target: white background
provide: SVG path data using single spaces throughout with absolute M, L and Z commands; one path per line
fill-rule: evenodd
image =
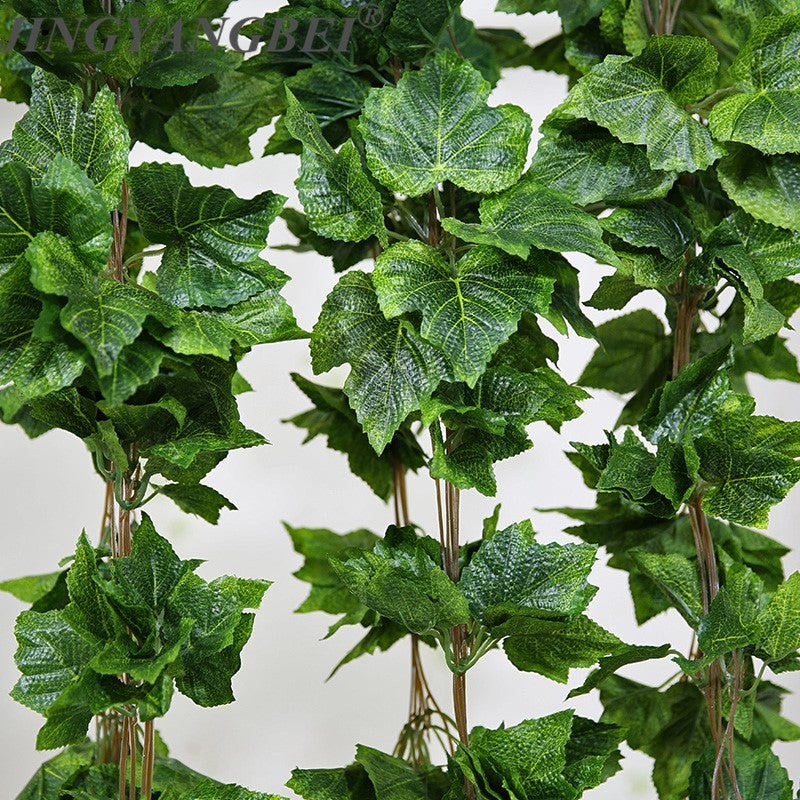
M 387 653 L 360 658 L 325 684 L 329 671 L 361 634 L 351 627 L 320 643 L 331 619 L 322 614 L 293 615 L 307 588 L 290 574 L 301 564 L 281 523 L 346 531 L 365 526 L 380 532 L 391 520 L 391 510 L 349 473 L 344 456 L 327 450 L 322 439 L 301 447 L 302 431 L 280 422 L 309 406 L 288 376 L 293 370 L 312 378 L 306 341 L 258 347 L 242 367 L 256 391 L 240 398 L 244 423 L 266 435 L 272 446 L 233 453 L 208 479 L 240 508 L 239 512 L 224 512 L 219 527 L 180 513 L 168 500 L 156 499 L 147 510 L 182 557 L 207 559 L 200 571 L 207 578 L 227 573 L 274 579 L 234 683 L 238 703 L 215 709 L 201 709 L 179 695 L 160 729 L 175 757 L 216 778 L 279 794 L 293 767 L 333 767 L 351 762 L 358 742 L 391 752 L 407 712 L 409 659 L 407 642 L 398 643 Z M 32 443 L 17 428 L 0 428 L 0 579 L 52 571 L 60 558 L 72 552 L 82 527 L 97 537 L 104 492 L 82 443 L 66 433 L 52 432 Z M 532 510 L 567 505 L 590 506 L 594 499 L 564 456 L 569 441 L 600 442 L 620 410 L 620 399 L 597 391 L 582 415 L 556 435 L 542 423 L 533 426 L 535 449 L 497 467 L 502 525 L 531 516 L 541 541 L 571 541 L 561 530 L 570 523 L 563 517 Z M 501 652 L 490 653 L 468 676 L 470 725 L 508 725 L 562 709 L 568 688 L 534 675 L 516 672 Z M 47 754 L 34 752 L 35 735 L 43 719 L 5 696 L 15 681 L 13 622 L 22 606 L 4 593 L 0 597 L 0 761 L 5 796 L 14 797 Z M 591 580 L 601 588 L 589 611 L 597 621 L 627 641 L 689 648 L 690 631 L 676 613 L 663 614 L 642 627 L 636 626 L 624 574 L 598 563 Z M 248 198 L 267 188 L 289 196 L 296 208 L 297 157 L 277 156 L 215 171 L 186 163 L 193 183 L 225 185 Z M 267 258 L 293 278 L 285 291 L 301 326 L 309 330 L 336 279 L 328 261 L 313 255 L 267 250 Z M 515 102 L 532 116 L 535 128 L 566 93 L 566 79 L 524 68 L 504 76 L 491 103 Z M 594 798 L 654 798 L 648 757 L 627 751 L 622 773 L 586 796 Z M 464 14 L 484 26 L 519 28 L 533 44 L 552 36 L 559 27 L 552 15 L 515 17 L 489 12 L 490 3 L 465 0 Z M 760 412 L 796 420 L 800 387 L 756 378 L 751 382 Z M 431 480 L 419 475 L 410 482 L 412 519 L 434 533 L 435 497 Z M 795 547 L 800 496 L 796 490 L 772 513 L 770 535 Z M 479 539 L 482 519 L 490 514 L 496 501 L 471 492 L 464 493 L 463 539 Z M 561 369 L 568 380 L 575 380 L 593 352 L 592 343 L 574 337 L 561 341 Z M 437 656 L 425 647 L 427 669 L 444 709 L 450 708 L 449 675 Z M 581 268 L 582 298 L 587 299 L 608 269 L 578 256 L 572 262 Z M 629 668 L 624 674 L 657 684 L 674 672 L 669 661 Z M 7 139 L 24 108 L 0 100 L 0 138 Z M 800 745 L 790 744 L 776 747 L 795 781 L 800 777 Z M 281 4 L 238 1 L 228 15 L 234 18 L 274 10 Z M 136 145 L 131 162 L 186 160 Z M 596 719 L 602 710 L 594 694 L 566 704 Z M 270 245 L 292 241 L 280 221 L 274 227 Z M 664 304 L 652 291 L 639 299 L 660 314 Z M 800 704 L 795 696 L 786 703 L 787 715 L 800 720 Z M 269 129 L 253 136 L 254 153 L 262 153 Z M 796 691 L 800 686 L 797 674 L 784 677 L 783 684 Z M 795 552 L 786 559 L 787 573 L 800 566 Z M 587 670 L 575 670 L 570 685 L 580 684 Z M 346 372 L 321 379 L 340 386 Z M 798 353 L 800 340 L 792 333 L 790 347 Z M 597 321 L 620 314 L 589 313 Z

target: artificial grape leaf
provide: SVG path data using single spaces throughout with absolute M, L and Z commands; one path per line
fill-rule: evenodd
M 623 142 L 646 146 L 651 168 L 666 171 L 693 172 L 705 169 L 724 154 L 722 148 L 714 142 L 705 127 L 684 110 L 684 106 L 702 98 L 713 90 L 718 66 L 716 52 L 708 41 L 699 37 L 653 36 L 640 55 L 633 57 L 611 55 L 578 82 L 565 103 L 552 113 L 557 118 L 587 118 L 603 126 Z
M 343 388 L 375 451 L 381 454 L 408 415 L 419 409 L 423 400 L 429 397 L 447 373 L 445 358 L 439 351 L 420 338 L 408 322 L 401 320 L 387 320 L 380 308 L 371 277 L 359 270 L 345 274 L 328 297 L 312 334 L 311 344 L 312 366 L 317 375 L 349 361 L 353 368 Z
M 795 573 L 779 586 L 766 606 L 760 612 L 757 619 L 759 634 L 758 646 L 773 660 L 778 660 L 795 653 L 800 646 L 800 622 L 796 610 L 800 601 L 800 573 Z
M 51 428 L 58 428 L 66 430 L 82 439 L 96 434 L 97 426 L 96 418 L 97 412 L 95 404 L 73 388 L 67 388 L 30 400 L 30 408 L 32 417 Z
M 372 551 L 352 551 L 339 559 L 332 559 L 330 563 L 339 578 L 359 601 L 376 612 L 400 624 L 413 633 L 429 635 L 432 631 L 449 629 L 469 621 L 469 608 L 466 600 L 457 587 L 440 568 L 431 556 L 432 547 L 438 551 L 438 546 L 431 540 L 419 540 L 413 528 L 389 528 L 384 541 L 377 543 Z
M 221 509 L 237 510 L 236 506 L 214 489 L 200 484 L 191 485 L 179 484 L 169 484 L 159 488 L 159 493 L 171 498 L 180 509 L 186 513 L 197 515 L 211 524 L 218 524 Z
M 463 571 L 459 587 L 468 601 L 472 614 L 490 628 L 518 612 L 547 619 L 556 619 L 574 616 L 583 612 L 597 589 L 586 582 L 596 557 L 596 548 L 587 544 L 565 545 L 536 543 L 530 522 L 516 524 L 496 533 L 482 544 Z
M 97 554 L 83 531 L 79 539 L 72 564 L 66 578 L 70 600 L 82 614 L 84 624 L 88 631 L 101 639 L 111 638 L 120 631 L 121 627 L 101 586 L 101 578 L 97 563 Z
M 304 444 L 319 435 L 326 435 L 329 448 L 347 454 L 350 470 L 367 483 L 380 498 L 388 500 L 393 490 L 393 475 L 397 464 L 414 471 L 425 465 L 425 457 L 413 433 L 406 427 L 401 427 L 381 455 L 377 455 L 360 426 L 344 392 L 340 389 L 314 384 L 294 372 L 291 377 L 294 382 L 314 404 L 314 408 L 287 421 L 308 431 Z
M 548 308 L 553 281 L 536 268 L 545 257 L 537 253 L 529 262 L 515 261 L 492 247 L 475 247 L 461 258 L 454 269 L 431 247 L 419 242 L 398 243 L 379 257 L 373 279 L 379 303 L 385 315 L 391 319 L 407 312 L 420 311 L 422 315 L 421 336 L 446 354 L 456 377 L 473 387 L 493 354 L 515 329 L 524 311 L 541 312 Z
M 374 788 L 376 797 L 385 798 L 385 800 L 427 800 L 430 796 L 425 783 L 420 773 L 404 760 L 363 745 L 358 745 L 357 750 L 356 761 L 364 767 Z
M 87 741 L 86 743 L 68 748 L 54 757 L 43 763 L 18 796 L 17 800 L 47 800 L 58 797 L 65 786 L 70 783 L 92 763 L 94 756 L 94 745 Z
M 179 322 L 158 337 L 176 353 L 190 355 L 206 354 L 228 359 L 235 344 L 246 349 L 255 345 L 308 337 L 297 326 L 294 316 L 288 304 L 280 294 L 280 289 L 288 279 L 285 274 L 265 262 L 261 262 L 259 270 L 259 280 L 270 288 L 225 309 L 201 309 L 186 311 Z
M 311 584 L 310 594 L 296 610 L 299 614 L 312 611 L 322 611 L 332 614 L 349 614 L 359 608 L 360 604 L 343 583 L 330 562 L 331 558 L 339 557 L 347 551 L 355 548 L 367 550 L 376 544 L 378 537 L 370 531 L 363 529 L 340 535 L 324 529 L 295 528 L 285 524 L 296 551 L 305 558 L 304 564 L 294 575 L 299 579 Z
M 528 672 L 536 672 L 561 683 L 567 683 L 570 668 L 595 666 L 600 658 L 616 651 L 624 645 L 618 638 L 584 615 L 577 616 L 565 622 L 532 617 L 527 614 L 514 617 L 494 632 L 498 634 L 507 634 L 503 647 L 509 659 L 518 669 Z
M 800 478 L 800 465 L 795 459 L 764 447 L 746 448 L 746 442 L 734 444 L 728 441 L 718 441 L 710 437 L 703 437 L 696 442 L 697 453 L 700 457 L 700 475 L 710 486 L 704 497 L 703 506 L 708 513 L 739 524 L 766 528 L 770 508 L 782 500 Z
M 794 122 L 800 114 L 800 72 L 797 55 L 800 50 L 800 18 L 796 15 L 781 16 L 769 16 L 762 20 L 745 45 L 739 52 L 730 69 L 730 79 L 742 92 L 726 98 L 716 104 L 709 117 L 710 131 L 715 138 L 725 141 L 734 141 L 749 145 L 768 155 L 800 151 L 800 136 Z
M 325 139 L 316 119 L 303 108 L 292 93 L 287 88 L 287 110 L 284 120 L 290 133 L 304 145 L 300 172 L 296 185 L 311 228 L 319 234 L 335 240 L 358 242 L 376 235 L 384 249 L 388 244 L 382 202 L 379 192 L 371 182 L 362 166 L 361 158 L 352 140 L 348 140 L 337 154 Z
M 720 235 L 723 241 L 740 244 L 744 249 L 761 281 L 767 283 L 797 274 L 800 255 L 800 232 L 786 230 L 756 219 L 743 211 L 738 210 L 720 224 Z
M 568 797 L 574 795 L 572 787 L 562 774 L 567 764 L 566 750 L 573 724 L 573 710 L 566 710 L 538 719 L 526 720 L 510 728 L 501 727 L 493 731 L 479 726 L 470 731 L 470 747 L 468 755 L 460 746 L 454 759 L 469 778 L 489 797 L 502 797 L 503 787 L 509 787 L 511 796 L 525 800 L 543 797 Z
M 637 247 L 658 249 L 665 258 L 674 260 L 684 255 L 693 237 L 693 231 L 690 221 L 670 203 L 663 201 L 628 207 L 617 208 L 611 215 L 600 220 L 603 228 L 629 244 Z
M 670 648 L 669 644 L 658 646 L 634 645 L 621 647 L 616 653 L 599 658 L 599 669 L 592 671 L 581 686 L 572 690 L 568 696 L 570 698 L 584 694 L 602 685 L 605 680 L 616 673 L 618 669 L 629 664 L 642 662 L 648 660 L 661 658 L 667 655 Z
M 696 565 L 685 556 L 675 553 L 660 554 L 647 552 L 643 550 L 634 550 L 631 555 L 638 569 L 661 589 L 688 623 L 695 629 L 703 618 L 703 609 L 700 597 L 700 584 Z
M 654 444 L 666 439 L 672 442 L 679 442 L 686 438 L 702 434 L 732 394 L 729 376 L 725 368 L 730 364 L 730 349 L 725 348 L 695 361 L 683 369 L 677 378 L 664 384 L 653 396 L 646 412 L 640 423 L 641 432 Z
M 693 672 L 725 654 L 754 643 L 758 630 L 757 615 L 760 598 L 760 589 L 757 579 L 750 569 L 741 564 L 735 563 L 726 572 L 725 585 L 721 587 L 710 604 L 708 613 L 703 619 L 698 630 L 698 645 L 703 655 L 701 663 L 679 661 L 683 669 Z
M 767 156 L 745 146 L 739 146 L 718 164 L 717 172 L 721 185 L 732 200 L 754 218 L 782 228 L 800 231 L 800 155 L 794 154 Z
M 622 442 L 618 442 L 609 434 L 611 446 L 607 463 L 596 485 L 598 491 L 619 492 L 630 500 L 641 501 L 650 493 L 657 466 L 657 459 L 645 446 L 632 430 L 626 429 Z
M 0 590 L 8 593 L 20 600 L 33 605 L 46 596 L 53 590 L 63 574 L 62 570 L 52 573 L 8 580 L 0 582 Z
M 663 198 L 676 180 L 676 171 L 653 170 L 650 165 L 645 147 L 622 142 L 606 130 L 587 120 L 577 120 L 546 127 L 531 162 L 530 173 L 541 183 L 552 187 L 578 205 L 603 202 L 613 205 Z
M 235 698 L 232 688 L 232 679 L 241 667 L 241 652 L 251 635 L 255 618 L 253 614 L 246 613 L 241 615 L 233 630 L 231 643 L 215 653 L 189 651 L 183 654 L 181 661 L 181 672 L 175 683 L 179 690 L 201 707 L 213 707 L 233 702 Z
M 482 199 L 480 206 L 480 224 L 465 223 L 453 218 L 445 218 L 442 222 L 443 228 L 464 241 L 493 246 L 524 259 L 528 258 L 532 247 L 559 252 L 585 252 L 602 262 L 615 265 L 619 263 L 611 248 L 602 241 L 602 227 L 594 217 L 573 205 L 556 191 L 538 182 L 537 176 L 530 172 L 507 191 Z
M 282 108 L 283 80 L 279 73 L 267 71 L 257 75 L 245 74 L 240 70 L 227 70 L 216 77 L 216 87 L 207 91 L 202 91 L 181 105 L 163 127 L 170 146 L 192 160 L 209 167 L 223 167 L 229 164 L 240 164 L 251 159 L 250 136 L 259 128 L 267 124 Z
M 386 47 L 404 61 L 411 62 L 419 61 L 436 46 L 463 0 L 398 0 L 383 35 Z
M 639 390 L 650 375 L 657 373 L 661 376 L 665 371 L 665 364 L 672 356 L 672 344 L 662 322 L 650 310 L 640 309 L 622 317 L 615 318 L 597 327 L 597 336 L 600 346 L 578 380 L 580 385 L 607 389 L 624 394 Z
M 159 347 L 143 339 L 140 339 L 123 348 L 118 357 L 114 360 L 110 373 L 99 377 L 101 392 L 111 406 L 118 406 L 135 394 L 139 387 L 147 383 L 157 376 L 166 353 Z
M 42 177 L 56 155 L 61 154 L 72 160 L 89 175 L 110 208 L 115 208 L 121 199 L 121 184 L 127 170 L 130 136 L 112 94 L 105 86 L 99 90 L 87 111 L 83 110 L 83 95 L 80 88 L 59 80 L 49 72 L 37 69 L 34 73 L 30 110 L 15 127 L 12 138 L 0 146 L 0 165 L 12 161 L 25 166 L 36 180 Z
M 0 280 L 0 382 L 14 382 L 22 401 L 54 392 L 71 385 L 84 371 L 86 360 L 84 353 L 68 341 L 61 340 L 47 341 L 38 338 L 35 334 L 37 323 L 41 317 L 51 312 L 58 314 L 60 308 L 44 299 L 40 293 L 33 288 L 28 278 L 28 265 L 23 261 L 18 261 Z
M 517 106 L 505 105 L 493 108 L 485 104 L 491 87 L 475 69 L 451 52 L 441 50 L 419 71 L 406 71 L 396 86 L 372 90 L 367 98 L 359 126 L 366 144 L 367 162 L 376 179 L 394 191 L 414 197 L 425 193 L 447 180 L 472 191 L 487 193 L 503 190 L 515 182 L 523 171 L 530 134 L 530 118 Z
M 497 483 L 493 465 L 497 462 L 513 457 L 531 448 L 533 445 L 523 426 L 511 423 L 506 425 L 502 433 L 492 433 L 477 427 L 461 427 L 456 435 L 457 446 L 445 441 L 439 427 L 433 425 L 434 451 L 430 466 L 431 477 L 445 480 L 460 489 L 475 488 L 485 496 L 494 496 L 497 492 Z
M 85 619 L 75 606 L 69 606 L 62 611 L 50 611 L 42 613 L 27 610 L 18 616 L 15 632 L 19 644 L 14 658 L 18 668 L 22 674 L 10 694 L 15 700 L 40 713 L 46 714 L 66 689 L 74 684 L 100 649 L 100 641 L 85 628 Z
M 240 199 L 231 190 L 218 186 L 192 187 L 181 165 L 145 163 L 132 170 L 128 178 L 140 228 L 149 241 L 167 245 L 157 274 L 156 287 L 160 296 L 181 307 L 227 307 L 273 288 L 275 280 L 274 268 L 265 269 L 258 256 L 265 247 L 269 229 L 285 202 L 285 197 L 266 191 L 249 200 Z

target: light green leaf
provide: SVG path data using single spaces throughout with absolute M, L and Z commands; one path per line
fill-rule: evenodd
M 650 203 L 628 208 L 617 208 L 611 215 L 599 221 L 603 228 L 629 244 L 648 249 L 658 249 L 664 257 L 673 260 L 684 255 L 694 235 L 690 221 L 670 203 L 665 201 Z
M 485 103 L 491 89 L 479 72 L 450 52 L 440 51 L 419 71 L 406 71 L 396 86 L 372 90 L 366 101 L 359 126 L 365 140 L 368 165 L 377 179 L 391 190 L 414 197 L 421 195 L 447 180 L 472 191 L 487 193 L 503 190 L 513 184 L 523 171 L 530 134 L 530 119 L 517 106 L 507 105 L 491 108 Z
M 530 172 L 540 183 L 551 186 L 575 203 L 582 205 L 601 202 L 613 205 L 649 200 L 664 197 L 676 180 L 677 171 L 654 170 L 650 165 L 645 146 L 624 143 L 596 124 L 587 120 L 576 120 L 549 124 L 543 129 L 545 134 L 539 142 L 531 163 Z
M 312 363 L 315 373 L 320 374 L 348 361 L 353 368 L 344 387 L 360 423 L 377 453 L 381 454 L 404 420 L 428 398 L 447 373 L 445 358 L 439 351 L 421 339 L 407 322 L 400 320 L 387 321 L 379 306 L 370 275 L 355 270 L 342 277 L 327 299 L 312 334 L 311 347 Z
M 100 649 L 100 641 L 83 626 L 84 619 L 74 606 L 68 606 L 66 610 L 41 613 L 30 611 L 22 612 L 17 619 L 15 634 L 19 645 L 15 655 L 15 663 L 22 674 L 11 692 L 13 698 L 24 705 L 40 713 L 46 713 L 66 689 L 77 681 L 83 671 Z
M 284 119 L 289 132 L 303 144 L 300 174 L 296 182 L 300 199 L 307 214 L 310 227 L 319 234 L 335 240 L 359 242 L 375 234 L 384 248 L 388 247 L 388 241 L 381 198 L 362 166 L 361 158 L 352 140 L 348 140 L 337 154 L 325 139 L 316 119 L 304 109 L 287 87 L 287 111 Z
M 532 247 L 559 252 L 583 252 L 593 256 L 602 262 L 615 265 L 619 263 L 611 248 L 602 241 L 602 227 L 594 217 L 573 205 L 556 191 L 538 182 L 536 176 L 530 172 L 507 191 L 482 199 L 480 206 L 481 224 L 467 223 L 451 218 L 442 219 L 442 227 L 464 241 L 494 246 L 521 258 L 528 258 Z
M 375 790 L 375 795 L 383 800 L 428 800 L 430 795 L 420 773 L 404 760 L 381 752 L 375 749 L 358 744 L 357 750 L 356 761 L 364 767 Z
M 709 122 L 711 134 L 719 140 L 741 142 L 768 154 L 776 154 L 800 151 L 800 137 L 796 123 L 800 113 L 800 70 L 797 66 L 800 49 L 800 15 L 770 16 L 762 20 L 745 45 L 739 52 L 730 69 L 731 80 L 743 92 L 721 100 L 711 112 Z
M 713 141 L 704 126 L 682 108 L 712 92 L 718 67 L 716 53 L 710 43 L 698 37 L 653 36 L 639 56 L 631 57 L 611 55 L 578 82 L 565 103 L 553 112 L 553 116 L 587 118 L 603 126 L 623 142 L 646 146 L 651 168 L 667 171 L 693 172 L 705 169 L 724 154 L 722 148 Z
M 498 631 L 509 634 L 502 645 L 510 661 L 520 670 L 540 674 L 560 683 L 567 683 L 570 668 L 594 666 L 600 658 L 614 652 L 624 645 L 618 638 L 584 615 L 578 616 L 566 622 L 534 618 L 526 614 L 514 617 Z
M 181 165 L 145 163 L 132 170 L 128 179 L 142 232 L 150 241 L 168 245 L 157 273 L 156 287 L 160 296 L 181 307 L 226 307 L 273 288 L 274 269 L 264 269 L 258 255 L 265 247 L 270 226 L 282 208 L 285 198 L 268 190 L 249 200 L 240 199 L 231 190 L 218 186 L 192 187 Z
M 268 124 L 282 108 L 283 79 L 279 72 L 269 71 L 256 75 L 245 74 L 238 70 L 228 70 L 216 77 L 216 87 L 198 94 L 182 104 L 163 126 L 171 146 L 185 156 L 207 167 L 223 167 L 229 164 L 241 164 L 251 159 L 250 136 L 259 128 Z
M 782 155 L 766 156 L 741 145 L 720 162 L 717 169 L 719 180 L 728 196 L 746 212 L 757 219 L 782 228 L 800 231 L 800 160 L 800 155 Z
M 671 360 L 672 344 L 662 322 L 650 310 L 640 309 L 622 317 L 612 319 L 596 328 L 600 346 L 578 380 L 579 385 L 607 389 L 623 394 L 639 390 L 656 371 L 662 372 L 667 359 Z
M 515 329 L 524 311 L 541 312 L 548 308 L 553 282 L 536 268 L 540 255 L 526 263 L 513 260 L 494 248 L 478 247 L 470 250 L 452 269 L 438 252 L 421 242 L 398 243 L 379 257 L 374 274 L 375 289 L 383 312 L 389 319 L 405 312 L 418 311 L 422 313 L 421 336 L 446 354 L 456 377 L 474 386 L 493 354 Z
M 57 153 L 66 156 L 87 172 L 110 208 L 115 208 L 121 200 L 121 184 L 127 170 L 130 141 L 128 131 L 111 92 L 105 87 L 99 89 L 87 112 L 83 110 L 83 94 L 78 87 L 59 80 L 49 72 L 37 69 L 34 74 L 30 110 L 15 127 L 12 139 L 0 145 L 0 165 L 12 161 L 25 166 L 36 180 L 41 179 Z
M 511 526 L 496 533 L 482 544 L 463 571 L 459 587 L 468 601 L 473 615 L 488 626 L 494 626 L 515 614 L 522 613 L 547 619 L 570 617 L 582 613 L 597 589 L 586 582 L 596 557 L 596 548 L 590 545 L 541 545 L 535 542 L 530 521 Z
M 680 613 L 694 629 L 698 626 L 703 616 L 703 609 L 700 597 L 700 584 L 696 565 L 686 557 L 677 553 L 660 554 L 647 552 L 643 550 L 634 550 L 631 555 L 638 569 L 655 583 L 670 599 Z
M 778 660 L 795 653 L 800 646 L 800 618 L 797 613 L 798 603 L 800 599 L 800 573 L 795 573 L 776 589 L 777 590 L 764 609 L 759 613 L 757 621 L 760 633 L 758 645 L 772 660 Z
M 237 510 L 236 506 L 214 489 L 200 484 L 193 485 L 177 484 L 170 484 L 160 487 L 159 492 L 173 500 L 180 509 L 186 513 L 197 515 L 211 524 L 218 524 L 221 509 Z
M 340 579 L 363 604 L 380 614 L 400 624 L 413 633 L 428 634 L 437 630 L 444 631 L 469 620 L 469 608 L 466 600 L 457 587 L 431 557 L 431 545 L 438 551 L 438 546 L 431 540 L 419 540 L 413 528 L 389 528 L 384 541 L 377 543 L 373 551 L 352 551 L 340 559 L 331 559 L 331 565 Z

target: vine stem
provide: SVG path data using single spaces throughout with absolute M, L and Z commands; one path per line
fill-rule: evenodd
M 454 752 L 449 720 L 442 710 L 435 698 L 426 677 L 420 651 L 420 637 L 416 634 L 411 634 L 411 685 L 409 705 L 408 727 L 419 721 L 422 727 L 423 735 L 432 731 L 445 751 Z M 393 473 L 393 489 L 395 524 L 399 527 L 408 525 L 410 521 L 406 475 L 406 470 L 400 462 L 394 461 L 392 465 Z M 430 723 L 430 717 L 434 712 L 444 725 L 442 729 L 447 735 L 446 743 L 442 740 L 435 727 Z M 419 764 L 424 761 L 423 752 L 417 752 L 412 744 L 411 755 Z M 402 755 L 402 738 L 395 751 L 397 755 Z

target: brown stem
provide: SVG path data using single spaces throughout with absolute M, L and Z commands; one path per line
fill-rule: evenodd
M 142 800 L 151 800 L 155 747 L 155 735 L 154 720 L 149 720 L 144 723 L 143 756 L 142 754 L 142 779 L 141 796 Z

